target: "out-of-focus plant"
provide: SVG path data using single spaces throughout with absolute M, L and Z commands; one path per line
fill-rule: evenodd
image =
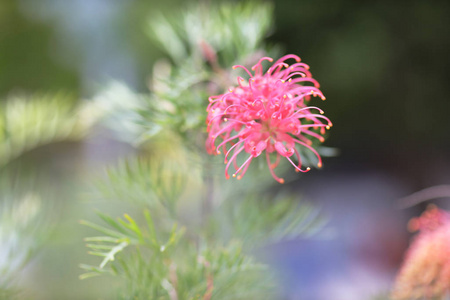
M 36 253 L 51 231 L 51 209 L 49 205 L 49 193 L 43 194 L 35 173 L 28 168 L 26 172 L 21 170 L 21 164 L 16 162 L 13 166 L 9 165 L 26 152 L 43 145 L 61 141 L 78 139 L 85 135 L 96 119 L 95 112 L 86 106 L 77 104 L 73 98 L 64 93 L 26 95 L 18 95 L 10 97 L 0 105 L 0 247 L 0 299 L 14 299 L 20 294 L 21 290 L 17 282 L 23 268 Z
M 245 245 L 252 247 L 273 243 L 283 240 L 291 240 L 296 238 L 312 236 L 322 229 L 326 222 L 319 214 L 318 209 L 307 203 L 299 203 L 297 199 L 291 195 L 286 195 L 280 194 L 268 196 L 253 195 L 249 194 L 246 198 L 233 200 L 233 199 L 223 202 L 221 207 L 216 211 L 215 219 L 219 221 L 218 231 L 224 233 L 224 238 L 238 238 L 245 241 Z
M 45 238 L 44 232 L 46 228 L 44 215 L 47 213 L 43 208 L 42 200 L 38 194 L 32 192 L 20 193 L 13 191 L 8 185 L 12 184 L 9 180 L 1 179 L 2 191 L 0 195 L 0 244 L 2 245 L 0 253 L 0 299 L 11 299 L 19 293 L 19 289 L 14 285 L 19 277 L 19 273 L 32 256 L 33 256 Z
M 194 242 L 183 238 L 185 229 L 180 228 L 174 223 L 171 228 L 157 228 L 149 211 L 144 211 L 145 222 L 141 227 L 134 219 L 127 215 L 116 220 L 102 214 L 99 215 L 108 226 L 104 227 L 85 221 L 81 222 L 91 227 L 105 235 L 86 238 L 87 247 L 91 249 L 90 254 L 97 255 L 103 257 L 99 266 L 81 265 L 87 272 L 79 277 L 86 278 L 106 273 L 120 276 L 125 279 L 125 289 L 122 293 L 122 299 L 247 299 L 251 298 L 270 299 L 269 294 L 273 285 L 268 277 L 264 277 L 264 270 L 268 267 L 255 262 L 253 258 L 244 253 L 239 243 L 234 242 L 224 246 L 206 247 L 199 248 Z
M 149 35 L 167 54 L 167 59 L 156 63 L 149 86 L 150 94 L 136 94 L 120 83 L 113 83 L 93 99 L 93 104 L 100 108 L 103 124 L 112 130 L 120 140 L 127 141 L 139 149 L 138 157 L 131 157 L 108 169 L 105 178 L 95 185 L 102 199 L 125 201 L 143 211 L 143 215 L 114 218 L 102 212 L 97 213 L 104 223 L 100 225 L 87 220 L 81 222 L 102 234 L 86 238 L 90 253 L 101 258 L 98 265 L 81 265 L 86 272 L 81 279 L 106 274 L 122 277 L 124 284 L 119 299 L 275 299 L 279 297 L 276 277 L 270 268 L 255 257 L 254 249 L 280 240 L 311 236 L 323 227 L 323 221 L 315 208 L 286 193 L 268 193 L 273 180 L 254 167 L 239 184 L 227 182 L 220 176 L 215 176 L 224 169 L 219 160 L 207 155 L 205 147 L 208 96 L 221 94 L 234 84 L 232 66 L 236 64 L 253 65 L 264 55 L 276 55 L 276 48 L 265 45 L 264 40 L 271 28 L 272 6 L 268 3 L 247 2 L 238 4 L 207 5 L 201 4 L 168 16 L 152 15 L 146 27 Z M 317 130 L 326 125 L 314 121 Z M 304 162 L 315 160 L 305 155 Z M 312 95 L 310 86 L 305 97 Z
M 124 84 L 116 81 L 112 81 L 98 94 L 90 101 L 90 105 L 94 107 L 94 111 L 97 118 L 99 118 L 104 126 L 108 127 L 114 134 L 115 138 L 138 147 L 141 144 L 145 134 L 146 128 L 142 125 L 143 121 L 139 112 L 144 109 L 147 102 L 148 95 L 138 94 L 134 92 Z
M 107 179 L 99 182 L 98 187 L 104 197 L 127 202 L 136 202 L 141 205 L 152 207 L 156 207 L 161 204 L 173 213 L 175 202 L 178 198 L 188 179 L 188 170 L 173 162 L 168 160 L 157 160 L 145 158 L 134 158 L 127 161 L 121 162 L 118 166 L 107 171 Z
M 411 231 L 420 231 L 414 238 L 407 252 L 402 266 L 398 273 L 392 294 L 392 299 L 398 300 L 427 299 L 447 299 L 450 295 L 450 213 L 446 211 L 439 209 L 434 205 L 429 205 L 427 209 L 420 217 L 411 219 L 408 226 Z
M 78 105 L 72 97 L 63 93 L 49 93 L 24 96 L 17 95 L 10 97 L 0 104 L 0 166 L 19 156 L 28 150 L 53 142 L 77 139 L 81 138 L 92 124 L 95 119 L 95 113 L 89 108 Z

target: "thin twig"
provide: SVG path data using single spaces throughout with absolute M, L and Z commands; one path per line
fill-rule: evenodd
M 213 206 L 214 188 L 214 181 L 212 175 L 211 168 L 211 164 L 208 160 L 204 166 L 204 176 L 205 192 L 202 203 L 202 219 L 203 225 L 206 225 L 208 219 L 210 214 L 211 214 Z
M 438 198 L 450 198 L 450 185 L 439 185 L 435 186 L 421 190 L 406 197 L 397 200 L 397 206 L 402 209 L 410 207 L 418 204 L 425 201 Z
M 173 300 L 178 300 L 178 295 L 177 291 L 178 287 L 178 282 L 175 263 L 172 263 L 169 268 L 169 277 L 171 284 L 173 288 L 169 293 L 170 299 Z
M 203 263 L 205 267 L 205 272 L 207 283 L 207 288 L 205 293 L 203 296 L 203 300 L 210 300 L 212 296 L 214 288 L 214 281 L 212 273 L 210 269 L 210 264 L 208 261 L 204 260 Z

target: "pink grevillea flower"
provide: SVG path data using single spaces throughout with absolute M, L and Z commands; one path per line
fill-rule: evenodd
M 267 71 L 263 72 L 262 62 L 266 60 L 273 63 L 272 58 L 266 57 L 261 58 L 251 69 L 253 74 L 243 66 L 237 65 L 232 68 L 242 68 L 250 77 L 247 82 L 243 77 L 237 77 L 237 87 L 229 89 L 226 93 L 209 97 L 208 114 L 207 120 L 209 136 L 206 142 L 207 151 L 211 154 L 221 154 L 221 149 L 225 156 L 225 177 L 229 179 L 229 169 L 232 164 L 235 169 L 233 176 L 239 179 L 244 175 L 253 159 L 261 155 L 264 151 L 269 169 L 274 179 L 281 183 L 285 182 L 275 174 L 274 169 L 278 166 L 281 157 L 285 157 L 294 167 L 297 172 L 308 172 L 310 168 L 302 169 L 302 159 L 298 147 L 303 147 L 314 153 L 318 160 L 318 168 L 323 164 L 319 154 L 313 147 L 313 138 L 323 142 L 326 129 L 330 128 L 332 124 L 329 119 L 322 115 L 323 111 L 317 107 L 306 105 L 312 95 L 326 100 L 319 88 L 319 83 L 311 77 L 308 65 L 300 62 L 300 58 L 295 55 L 286 55 L 275 62 Z M 238 154 L 245 155 L 245 160 L 239 167 L 237 160 Z M 285 62 L 290 59 L 296 60 L 291 66 Z M 271 154 L 276 157 L 274 162 L 271 161 Z M 298 163 L 293 161 L 294 156 Z
M 450 215 L 445 211 L 439 209 L 435 206 L 430 206 L 422 215 L 421 217 L 412 219 L 409 224 L 411 230 L 420 230 L 420 233 L 416 236 L 407 252 L 406 257 L 395 282 L 392 298 L 396 300 L 425 299 L 442 299 L 450 294 Z

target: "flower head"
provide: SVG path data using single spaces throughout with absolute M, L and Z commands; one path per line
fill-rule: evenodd
M 212 96 L 209 99 L 207 123 L 209 136 L 206 142 L 207 151 L 211 154 L 220 154 L 222 149 L 225 156 L 225 177 L 229 178 L 228 170 L 232 164 L 235 169 L 233 176 L 239 179 L 244 175 L 252 160 L 261 155 L 264 151 L 271 174 L 278 182 L 283 183 L 283 179 L 276 176 L 274 169 L 278 166 L 281 156 L 286 158 L 294 167 L 297 172 L 308 172 L 310 168 L 302 169 L 302 159 L 298 147 L 304 147 L 313 153 L 318 159 L 318 168 L 322 165 L 321 157 L 313 147 L 313 138 L 323 142 L 325 130 L 330 128 L 332 124 L 329 119 L 322 115 L 323 111 L 317 107 L 306 105 L 312 95 L 326 100 L 319 88 L 319 83 L 311 77 L 308 65 L 300 62 L 300 58 L 295 55 L 286 55 L 274 63 L 267 71 L 263 72 L 262 62 L 266 60 L 273 63 L 272 58 L 266 57 L 261 58 L 251 69 L 253 74 L 243 66 L 237 65 L 232 68 L 242 68 L 250 77 L 247 82 L 243 77 L 237 77 L 237 86 L 220 95 Z M 245 161 L 239 167 L 237 161 L 238 154 L 247 153 Z M 285 62 L 289 59 L 294 59 L 295 63 L 290 65 Z M 276 159 L 272 163 L 270 153 L 276 154 Z M 297 159 L 297 164 L 292 160 L 293 156 Z
M 392 298 L 397 300 L 422 299 L 441 299 L 450 293 L 450 215 L 445 211 L 439 209 L 435 206 L 430 206 L 422 215 L 421 217 L 412 219 L 409 224 L 411 230 L 420 230 L 407 252 L 406 257 L 395 282 Z

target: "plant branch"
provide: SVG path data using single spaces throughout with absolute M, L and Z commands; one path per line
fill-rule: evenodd
M 418 204 L 425 201 L 438 198 L 450 198 L 450 185 L 439 185 L 435 186 L 421 190 L 406 197 L 402 198 L 397 201 L 398 208 L 407 208 Z

